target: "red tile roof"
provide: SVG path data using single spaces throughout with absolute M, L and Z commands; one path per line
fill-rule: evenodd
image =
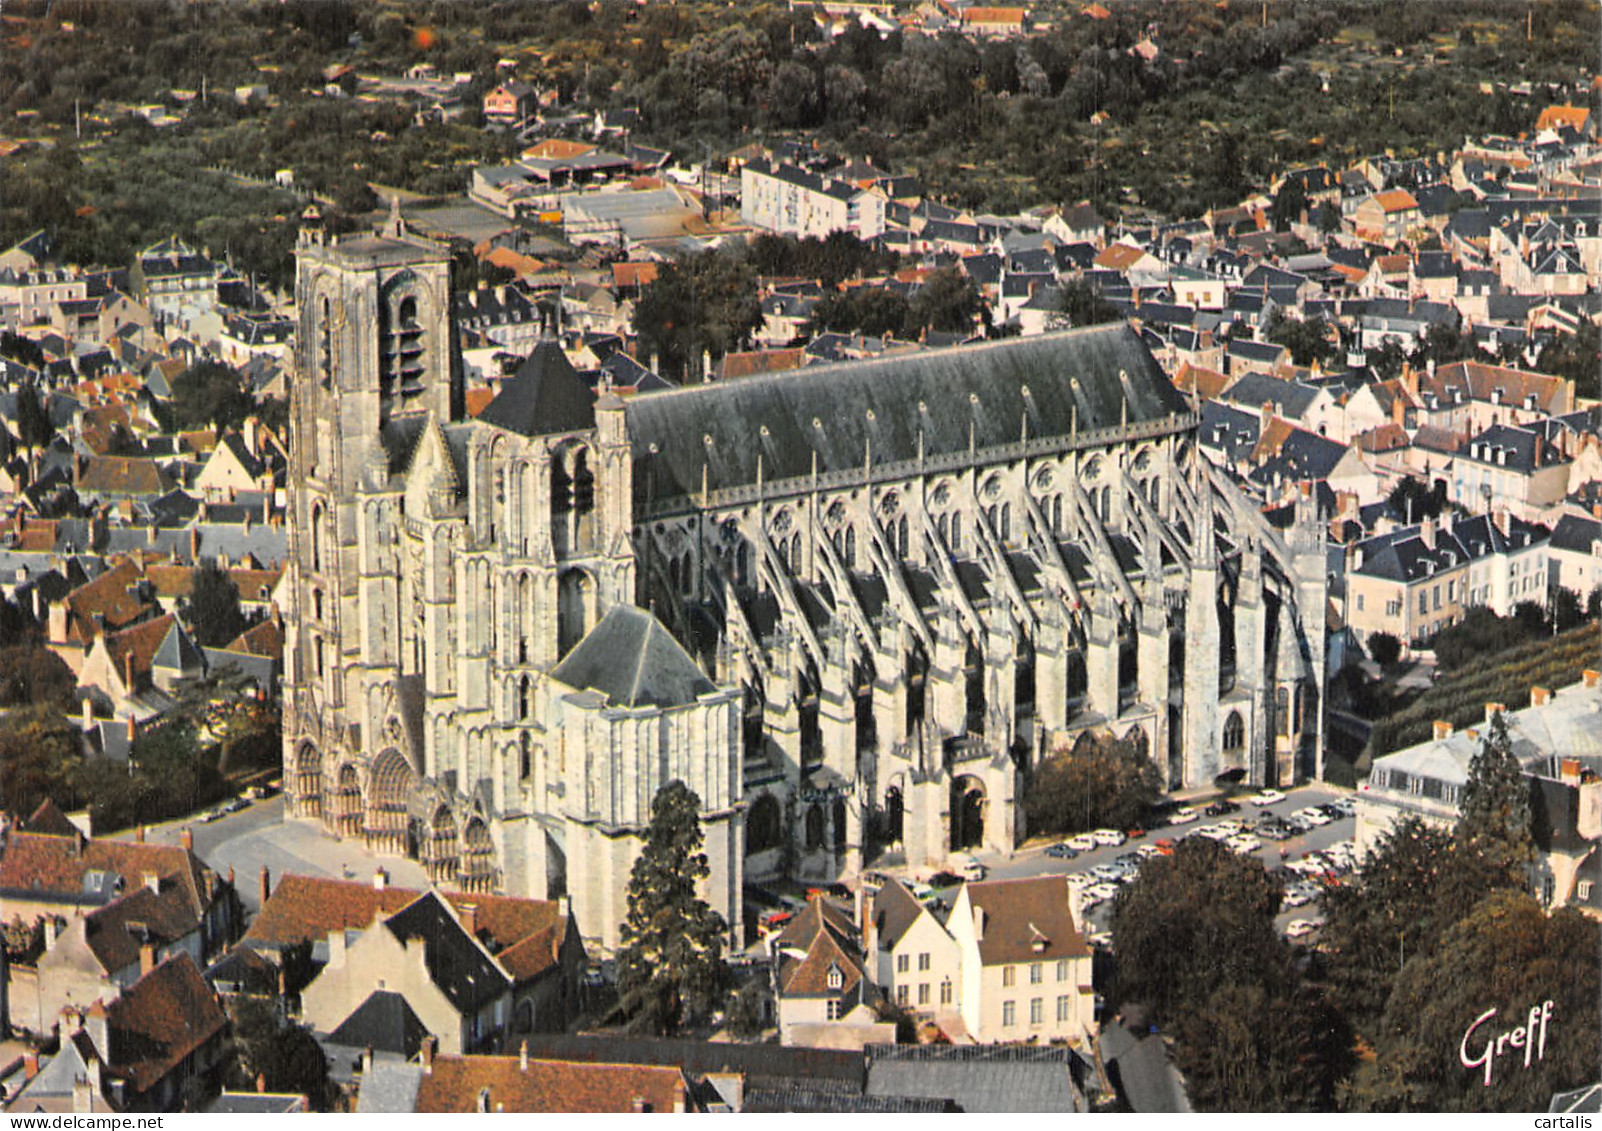
M 162 495 L 171 490 L 175 483 L 155 461 L 149 459 L 98 455 L 86 458 L 75 485 L 82 494 Z
M 156 611 L 157 607 L 153 601 L 146 601 L 137 594 L 137 583 L 144 577 L 138 563 L 125 559 L 100 576 L 70 592 L 65 599 L 71 623 L 69 630 L 85 643 L 95 636 L 96 615 L 101 616 L 108 631 L 127 626 Z
M 388 887 L 381 889 L 367 883 L 288 874 L 283 876 L 252 924 L 244 941 L 260 946 L 285 947 L 306 939 L 322 939 L 334 930 L 366 928 L 377 917 L 394 915 L 424 894 L 417 890 Z M 524 981 L 551 967 L 566 933 L 559 903 L 502 896 L 441 892 L 461 917 L 465 907 L 472 906 L 476 933 L 514 979 Z
M 1399 212 L 1418 209 L 1419 205 L 1416 199 L 1406 190 L 1396 189 L 1383 192 L 1376 195 L 1375 200 L 1386 213 Z
M 723 357 L 719 379 L 732 379 L 799 368 L 805 363 L 805 350 L 801 348 L 731 352 Z
M 107 636 L 105 640 L 106 650 L 119 678 L 127 680 L 131 660 L 133 683 L 138 681 L 149 674 L 154 655 L 178 621 L 173 614 L 168 614 Z M 135 690 L 132 685 L 124 689 L 131 695 Z
M 781 960 L 778 978 L 780 994 L 791 997 L 847 997 L 865 983 L 864 964 L 851 937 L 849 918 L 820 898 L 812 898 L 805 909 L 796 915 L 774 943 L 775 953 L 793 950 L 804 951 L 800 958 L 790 955 Z M 830 986 L 829 980 L 832 970 L 839 970 L 840 986 Z
M 85 940 L 103 969 L 111 974 L 139 963 L 141 942 L 148 941 L 159 947 L 174 943 L 201 928 L 200 918 L 193 912 L 183 891 L 175 885 L 168 885 L 158 892 L 142 885 L 109 905 L 92 912 L 85 919 Z M 142 877 L 129 877 L 129 884 L 143 884 Z
M 685 1106 L 686 1082 L 679 1068 L 528 1060 L 525 1065 L 518 1057 L 484 1056 L 435 1056 L 422 1077 L 414 1109 L 421 1113 L 470 1113 L 478 1111 L 481 1100 L 490 1112 L 547 1113 L 623 1113 L 641 1111 L 668 1113 Z
M 31 899 L 43 903 L 72 903 L 84 901 L 84 877 L 92 870 L 122 877 L 128 887 L 141 882 L 143 875 L 154 874 L 181 890 L 192 914 L 202 915 L 219 893 L 216 875 L 190 851 L 181 847 L 112 840 L 13 832 L 0 852 L 0 892 L 19 902 Z
M 110 1050 L 98 1050 L 112 1073 L 126 1077 L 138 1092 L 148 1091 L 226 1027 L 226 1015 L 187 951 L 178 953 L 141 978 L 109 1005 L 94 1004 L 90 1011 L 102 1011 L 106 1018 Z

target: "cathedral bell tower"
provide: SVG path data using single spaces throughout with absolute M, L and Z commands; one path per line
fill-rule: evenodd
M 409 235 L 396 205 L 384 227 L 375 234 L 339 238 L 328 235 L 314 206 L 305 213 L 298 243 L 296 293 L 299 319 L 291 387 L 290 520 L 290 578 L 285 657 L 284 762 L 292 812 L 321 819 L 336 833 L 371 833 L 376 755 L 393 749 L 389 778 L 408 776 L 419 767 L 394 732 L 396 679 L 402 674 L 398 634 L 397 531 L 402 512 L 398 460 L 430 416 L 444 423 L 462 416 L 462 378 L 451 325 L 448 251 Z M 386 838 L 405 836 L 386 825 Z

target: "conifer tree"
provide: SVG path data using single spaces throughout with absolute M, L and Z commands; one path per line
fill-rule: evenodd
M 1502 711 L 1494 713 L 1479 750 L 1471 760 L 1455 835 L 1465 849 L 1477 853 L 1506 874 L 1510 883 L 1519 887 L 1524 868 L 1535 858 L 1530 789 L 1514 752 Z
M 710 874 L 699 819 L 700 798 L 677 779 L 664 787 L 655 798 L 646 844 L 632 870 L 627 895 L 629 910 L 621 931 L 623 945 L 617 958 L 620 1020 L 632 1031 L 667 1036 L 720 1007 L 728 991 L 729 973 L 722 954 L 727 927 L 721 916 L 696 894 L 696 883 Z

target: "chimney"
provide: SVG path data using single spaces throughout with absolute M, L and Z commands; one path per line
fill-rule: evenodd
M 1505 705 L 1498 702 L 1487 702 L 1485 705 L 1485 722 L 1490 723 L 1496 715 L 1505 711 Z
M 632 1098 L 631 1105 L 631 1111 L 634 1113 L 645 1113 L 651 1110 L 650 1106 L 647 1101 L 642 1097 L 637 1095 Z
M 338 968 L 344 966 L 346 957 L 346 935 L 343 927 L 337 927 L 328 933 L 327 938 L 329 954 L 328 968 Z
M 136 719 L 130 715 L 126 721 L 126 738 L 131 745 L 137 738 L 137 726 Z
M 156 967 L 156 949 L 154 944 L 149 942 L 141 942 L 139 946 L 139 953 L 140 973 L 141 977 L 149 974 Z
M 258 1073 L 255 1079 L 255 1089 L 258 1094 L 265 1094 L 267 1091 L 267 1081 L 265 1073 Z
M 1581 777 L 1582 769 L 1580 760 L 1576 758 L 1561 758 L 1559 765 L 1559 774 L 1561 782 L 1565 785 L 1577 788 L 1581 783 Z
M 423 1038 L 420 1048 L 420 1055 L 421 1063 L 425 1073 L 431 1075 L 436 1042 L 436 1038 L 430 1033 Z
M 268 866 L 264 865 L 260 867 L 259 878 L 259 900 L 261 904 L 265 905 L 271 895 L 270 872 Z
M 458 917 L 463 930 L 470 936 L 477 938 L 477 905 L 473 903 L 462 903 L 457 906 Z
M 528 1041 L 525 1039 L 520 1042 L 519 1055 L 520 1070 L 524 1072 L 528 1071 Z
M 135 842 L 143 845 L 146 841 L 146 827 L 141 825 L 136 828 L 135 835 Z
M 1453 727 L 1451 723 L 1445 720 L 1435 720 L 1433 723 L 1433 736 L 1434 740 L 1439 741 L 1448 738 L 1453 732 Z
M 684 1114 L 687 1108 L 685 1083 L 682 1074 L 675 1079 L 673 1087 L 672 1106 L 673 1113 Z
M 53 948 L 58 936 L 58 930 L 55 916 L 48 914 L 43 917 L 44 931 L 44 944 L 47 951 Z
M 1602 683 L 1602 672 L 1591 669 L 1586 669 L 1582 671 L 1582 683 L 1585 688 L 1590 689 L 1597 689 Z
M 24 1057 L 24 1080 L 30 1080 L 39 1073 L 39 1057 L 37 1051 L 33 1050 L 29 1050 Z
M 1505 507 L 1495 507 L 1492 513 L 1492 521 L 1496 528 L 1503 536 L 1508 536 L 1510 529 L 1509 515 Z
M 1532 686 L 1530 701 L 1531 706 L 1544 706 L 1551 700 L 1551 693 L 1549 689 L 1538 686 Z
M 372 1071 L 374 1051 L 372 1045 L 367 1045 L 363 1050 L 361 1060 L 361 1072 L 365 1079 Z
M 186 851 L 193 851 L 193 835 L 192 830 L 186 827 L 180 833 L 180 846 Z
M 375 869 L 372 880 L 372 885 L 375 890 L 382 891 L 387 889 L 389 878 L 388 873 L 381 867 Z
M 131 695 L 136 692 L 135 675 L 135 658 L 131 650 L 124 655 L 123 662 L 123 670 L 125 693 Z
M 1436 544 L 1436 520 L 1432 517 L 1426 517 L 1419 523 L 1419 532 L 1421 540 L 1428 549 L 1434 551 Z
M 973 916 L 975 937 L 977 941 L 983 941 L 985 934 L 985 914 L 982 907 L 975 905 L 972 910 Z

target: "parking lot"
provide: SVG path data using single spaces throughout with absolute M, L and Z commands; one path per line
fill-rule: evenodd
M 1264 805 L 1251 804 L 1252 793 L 1235 798 L 1239 810 L 1213 816 L 1204 815 L 1205 803 L 1196 803 L 1196 817 L 1183 823 L 1148 830 L 1143 837 L 1117 844 L 1099 844 L 1068 859 L 1051 854 L 1051 846 L 1044 845 L 1019 852 L 1010 858 L 980 853 L 977 859 L 988 868 L 988 878 L 1001 879 L 1058 874 L 1085 878 L 1071 881 L 1081 893 L 1100 887 L 1084 912 L 1088 931 L 1100 940 L 1108 929 L 1113 895 L 1119 884 L 1131 881 L 1139 868 L 1138 853 L 1149 857 L 1160 852 L 1158 841 L 1177 843 L 1182 838 L 1207 833 L 1220 838 L 1232 831 L 1231 822 L 1237 822 L 1248 833 L 1266 817 L 1288 818 L 1297 811 L 1350 799 L 1351 793 L 1317 784 L 1286 791 L 1283 799 Z M 1237 841 L 1232 851 L 1257 858 L 1270 870 L 1284 867 L 1293 870 L 1286 886 L 1303 884 L 1293 876 L 1296 869 L 1307 870 L 1306 884 L 1283 905 L 1275 924 L 1282 934 L 1299 920 L 1312 926 L 1295 928 L 1302 941 L 1313 941 L 1322 918 L 1316 898 L 1315 874 L 1350 871 L 1343 859 L 1348 857 L 1355 828 L 1354 817 L 1346 815 L 1275 840 L 1259 836 L 1255 848 L 1247 841 Z

